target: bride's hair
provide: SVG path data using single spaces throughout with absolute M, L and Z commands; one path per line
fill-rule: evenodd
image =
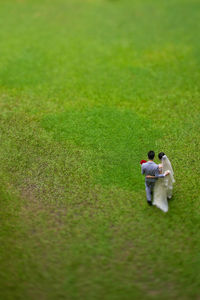
M 160 152 L 158 155 L 158 157 L 161 161 L 162 157 L 166 154 L 164 152 Z

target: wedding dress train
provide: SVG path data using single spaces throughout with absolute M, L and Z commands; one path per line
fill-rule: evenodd
M 156 182 L 154 188 L 153 205 L 154 205 L 161 209 L 162 211 L 167 212 L 168 210 L 168 202 L 167 198 L 171 199 L 170 198 L 172 197 L 173 183 L 175 182 L 174 177 L 174 173 L 170 162 L 166 155 L 165 154 L 162 158 L 162 163 L 163 164 L 159 165 L 160 171 L 162 173 L 166 173 L 164 172 L 168 171 L 170 172 L 168 176 L 166 176 L 163 178 L 159 178 Z

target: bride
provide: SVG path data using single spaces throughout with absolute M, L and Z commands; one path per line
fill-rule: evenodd
M 175 182 L 174 177 L 174 173 L 170 162 L 168 158 L 164 153 L 165 152 L 161 152 L 158 154 L 158 158 L 159 158 L 161 162 L 159 165 L 159 172 L 162 173 L 169 173 L 169 175 L 164 177 L 165 178 L 158 178 L 155 184 L 154 188 L 153 205 L 154 205 L 161 209 L 162 211 L 167 212 L 168 210 L 168 203 L 167 199 L 171 199 L 172 196 L 173 184 Z M 149 177 L 151 176 L 146 176 Z

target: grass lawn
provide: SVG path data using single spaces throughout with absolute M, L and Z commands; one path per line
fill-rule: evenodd
M 49 299 L 86 300 L 179 299 L 200 299 L 200 273 L 199 234 L 200 226 L 199 205 L 200 97 L 200 2 L 196 0 L 54 0 L 1 0 L 0 5 L 0 191 L 0 300 Z M 146 153 L 151 149 L 165 152 L 171 160 L 175 171 L 174 197 L 169 203 L 169 212 L 165 214 L 157 208 L 147 206 L 145 198 L 144 179 L 141 175 L 139 161 L 146 158 Z

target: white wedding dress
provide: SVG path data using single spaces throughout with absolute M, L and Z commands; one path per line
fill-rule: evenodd
M 173 183 L 175 182 L 174 177 L 174 173 L 170 162 L 166 155 L 165 154 L 162 158 L 162 164 L 159 165 L 159 167 L 160 173 L 164 173 L 167 171 L 171 172 L 170 173 L 169 175 L 164 177 L 165 178 L 159 178 L 156 182 L 154 187 L 153 204 L 154 205 L 161 209 L 162 211 L 167 212 L 168 210 L 168 203 L 167 198 L 171 199 L 170 198 L 172 197 Z

